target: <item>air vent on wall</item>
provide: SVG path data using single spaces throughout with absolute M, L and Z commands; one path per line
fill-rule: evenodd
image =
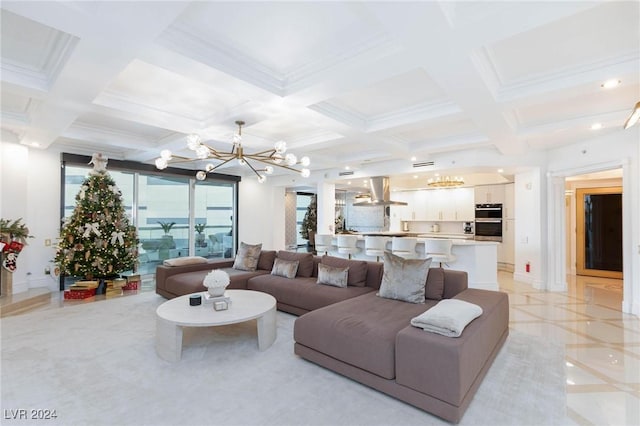
M 353 175 L 354 173 L 354 171 L 345 171 L 343 172 L 339 172 L 339 176 L 346 176 Z
M 426 162 L 421 162 L 413 163 L 413 167 L 416 168 L 429 166 L 433 166 L 435 162 L 431 161 L 424 161 Z

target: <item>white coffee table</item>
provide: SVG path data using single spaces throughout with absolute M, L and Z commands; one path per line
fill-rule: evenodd
M 231 298 L 231 304 L 228 310 L 220 311 L 215 311 L 211 304 L 204 304 L 197 306 L 190 306 L 189 301 L 191 294 L 178 297 L 165 302 L 157 308 L 156 329 L 156 350 L 159 356 L 168 361 L 174 362 L 181 360 L 183 333 L 183 327 L 207 327 L 234 324 L 257 319 L 258 346 L 261 351 L 269 348 L 276 339 L 276 299 L 268 294 L 260 292 L 247 290 L 226 290 L 225 295 Z

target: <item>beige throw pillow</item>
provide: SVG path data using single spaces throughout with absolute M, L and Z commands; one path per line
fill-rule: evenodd
M 394 299 L 414 303 L 425 303 L 425 287 L 430 266 L 432 259 L 405 259 L 388 252 L 384 252 L 384 272 L 378 296 L 385 298 Z
M 333 267 L 320 263 L 318 265 L 318 275 L 317 284 L 323 284 L 337 287 L 346 288 L 348 283 L 348 275 L 349 267 L 339 268 Z
M 233 266 L 234 269 L 248 271 L 255 271 L 257 267 L 261 250 L 262 245 L 261 243 L 253 245 L 247 244 L 241 241 L 240 246 L 235 259 Z
M 168 259 L 163 261 L 163 266 L 183 266 L 197 264 L 207 263 L 207 259 L 203 257 L 197 256 L 188 256 L 184 257 Z
M 271 275 L 282 276 L 291 279 L 295 278 L 299 265 L 299 261 L 290 261 L 276 258 L 274 264 Z

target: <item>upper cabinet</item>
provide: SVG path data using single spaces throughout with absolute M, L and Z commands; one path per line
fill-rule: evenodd
M 505 200 L 505 184 L 499 184 L 497 185 L 481 185 L 475 187 L 475 204 L 504 204 Z
M 503 215 L 503 219 L 515 219 L 515 200 L 514 198 L 515 184 L 511 183 L 504 185 L 504 192 Z
M 457 188 L 453 189 L 422 190 L 414 192 L 413 203 L 410 207 L 412 220 L 421 221 L 473 221 L 475 212 L 474 207 L 474 192 L 473 188 Z

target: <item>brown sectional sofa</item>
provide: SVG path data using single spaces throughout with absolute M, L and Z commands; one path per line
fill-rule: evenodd
M 231 283 L 228 288 L 242 288 L 266 292 L 274 296 L 279 310 L 299 315 L 294 324 L 295 353 L 299 356 L 452 422 L 459 421 L 508 335 L 508 298 L 505 293 L 467 288 L 467 272 L 431 268 L 427 280 L 427 294 L 437 294 L 440 288 L 443 299 L 456 298 L 482 306 L 483 314 L 470 323 L 458 339 L 427 332 L 410 325 L 410 320 L 434 306 L 439 301 L 427 299 L 423 305 L 378 297 L 375 292 L 380 286 L 383 274 L 383 263 L 314 256 L 309 253 L 263 251 L 260 256 L 258 269 L 254 272 L 232 270 L 233 260 L 178 267 L 158 267 L 156 273 L 156 292 L 169 298 L 206 289 L 200 283 L 212 268 L 224 268 L 230 273 Z M 345 288 L 316 284 L 319 262 L 336 267 L 349 266 L 349 285 Z M 286 260 L 298 260 L 300 264 L 296 278 L 290 279 L 269 274 L 276 256 Z

